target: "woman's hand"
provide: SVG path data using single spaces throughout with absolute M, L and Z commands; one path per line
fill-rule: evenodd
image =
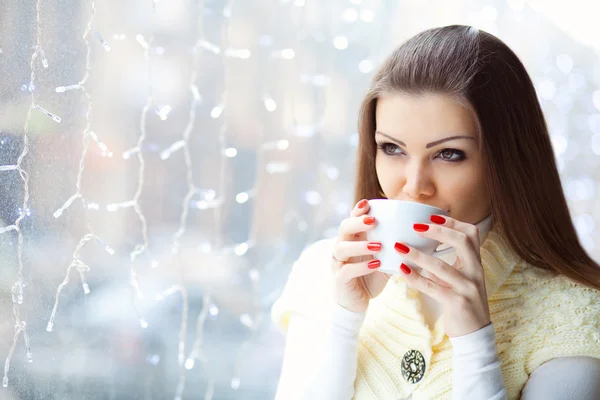
M 401 267 L 408 285 L 426 294 L 440 302 L 444 306 L 443 318 L 445 333 L 450 337 L 461 336 L 478 330 L 486 326 L 491 322 L 484 277 L 484 271 L 481 263 L 480 252 L 479 234 L 476 226 L 456 220 L 446 216 L 435 216 L 430 217 L 433 224 L 415 224 L 413 228 L 420 236 L 433 239 L 451 246 L 455 248 L 457 256 L 456 262 L 452 266 L 438 258 L 425 254 L 418 250 L 398 242 L 395 247 L 404 257 L 435 276 L 442 283 L 426 278 L 403 264 Z
M 380 242 L 368 242 L 366 238 L 366 232 L 374 228 L 377 222 L 374 217 L 367 216 L 369 205 L 367 200 L 361 200 L 354 208 L 349 217 L 340 224 L 339 233 L 333 251 L 331 264 L 334 276 L 334 299 L 339 305 L 353 312 L 365 312 L 371 299 L 380 294 L 389 279 L 389 275 L 376 270 L 382 264 L 375 258 L 382 246 Z

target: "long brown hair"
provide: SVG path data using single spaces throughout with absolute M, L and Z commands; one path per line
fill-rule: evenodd
M 424 31 L 416 35 L 394 50 L 379 69 L 361 106 L 359 121 L 359 135 L 358 168 L 355 200 L 381 197 L 381 189 L 376 174 L 375 112 L 378 97 L 382 94 L 395 92 L 418 95 L 425 94 L 444 94 L 463 102 L 475 113 L 479 127 L 484 168 L 495 228 L 504 236 L 515 253 L 526 262 L 537 267 L 554 271 L 584 285 L 600 290 L 600 268 L 583 249 L 578 239 L 561 185 L 545 120 L 532 82 L 522 63 L 510 48 L 495 36 L 468 26 L 453 25 Z

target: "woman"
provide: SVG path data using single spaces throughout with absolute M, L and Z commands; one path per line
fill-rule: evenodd
M 358 175 L 355 206 L 350 216 L 341 223 L 338 237 L 309 247 L 295 264 L 282 295 L 273 306 L 272 319 L 288 336 L 277 399 L 545 399 L 599 399 L 600 391 L 600 268 L 583 250 L 577 238 L 562 189 L 545 121 L 532 83 L 521 62 L 507 46 L 494 36 L 467 26 L 450 26 L 421 32 L 396 49 L 381 66 L 361 107 L 359 127 Z M 370 214 L 367 199 L 382 198 L 420 202 L 448 210 L 448 217 L 432 216 L 430 224 L 416 224 L 414 230 L 454 248 L 454 252 L 438 260 L 400 242 L 395 249 L 423 269 L 421 275 L 403 264 L 393 277 L 378 271 L 380 243 L 367 243 L 365 233 L 378 223 Z

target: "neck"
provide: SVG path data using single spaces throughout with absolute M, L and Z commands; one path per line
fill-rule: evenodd
M 475 224 L 478 228 L 479 234 L 480 243 L 483 243 L 487 235 L 492 228 L 493 224 L 493 218 L 491 212 L 489 215 Z

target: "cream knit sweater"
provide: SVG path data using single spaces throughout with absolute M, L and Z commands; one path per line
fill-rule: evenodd
M 517 399 L 532 371 L 549 359 L 571 356 L 588 356 L 600 358 L 600 293 L 575 283 L 562 276 L 531 266 L 516 258 L 499 234 L 492 229 L 481 247 L 482 264 L 484 268 L 492 322 L 495 328 L 498 353 L 509 399 Z M 443 333 L 442 318 L 430 330 L 425 323 L 417 291 L 408 287 L 401 275 L 392 278 L 380 296 L 371 301 L 360 335 L 357 372 L 355 382 L 355 398 L 394 399 L 412 396 L 414 400 L 427 399 L 450 399 L 452 387 L 452 347 L 448 338 Z M 272 318 L 283 331 L 291 314 L 299 314 L 326 321 L 331 310 L 327 305 L 331 303 L 331 272 L 328 264 L 332 241 L 321 241 L 305 251 L 295 267 L 281 297 L 273 307 Z M 401 358 L 410 350 L 418 350 L 425 359 L 426 371 L 422 380 L 414 384 L 405 381 L 401 373 Z

